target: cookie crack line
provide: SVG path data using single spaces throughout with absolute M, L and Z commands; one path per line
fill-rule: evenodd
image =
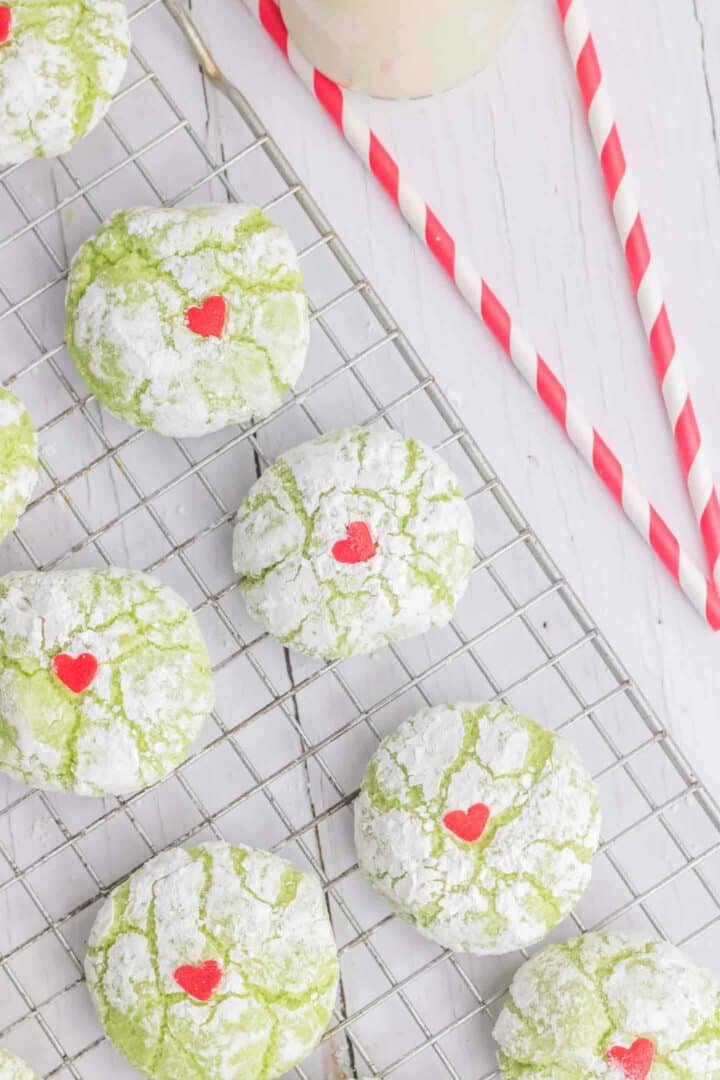
M 313 1050 L 330 1018 L 338 979 L 337 955 L 319 881 L 272 854 L 212 841 L 192 849 L 171 849 L 146 863 L 109 897 L 90 936 L 86 969 L 90 991 L 108 1035 L 135 1066 L 156 1080 L 223 1080 L 242 1063 L 246 1080 L 261 1080 L 284 1073 Z M 176 985 L 180 965 L 196 969 L 215 964 L 223 974 L 210 986 Z M 147 970 L 142 966 L 143 947 L 149 960 Z
M 53 156 L 66 151 L 101 119 L 120 85 L 126 66 L 129 49 L 128 13 L 122 0 L 107 0 L 103 6 L 72 3 L 29 4 L 24 0 L 12 0 L 12 30 L 0 53 L 0 159 L 6 164 L 17 164 L 36 156 Z M 18 62 L 27 68 L 29 90 L 22 81 L 12 78 Z
M 176 593 L 147 575 L 112 568 L 108 570 L 17 572 L 0 579 L 0 763 L 9 774 L 45 788 L 73 790 L 79 794 L 120 794 L 139 789 L 168 774 L 181 761 L 213 706 L 214 692 L 210 660 L 194 615 Z
M 472 518 L 455 479 L 443 461 L 431 450 L 390 430 L 347 428 L 299 446 L 278 458 L 255 484 L 238 512 L 233 539 L 233 560 L 251 615 L 281 642 L 307 654 L 332 660 L 374 651 L 389 642 L 411 637 L 448 622 L 469 580 L 473 557 Z M 448 501 L 437 502 L 439 493 Z
M 397 911 L 433 940 L 460 953 L 501 954 L 535 943 L 556 926 L 580 897 L 590 878 L 590 863 L 601 834 L 596 786 L 565 739 L 520 716 L 511 707 L 459 704 L 424 709 L 384 740 L 370 761 L 355 808 L 355 838 L 361 870 Z
M 130 423 L 179 437 L 193 437 L 269 415 L 296 383 L 304 364 L 310 333 L 309 307 L 297 258 L 287 233 L 256 208 L 231 204 L 210 204 L 182 209 L 143 208 L 117 212 L 74 256 L 69 277 L 66 330 L 69 350 L 81 374 L 104 407 Z M 208 323 L 207 304 L 224 307 Z
M 547 947 L 525 964 L 517 973 L 494 1033 L 499 1043 L 502 1074 L 509 1079 L 549 1064 L 544 1050 L 550 1032 L 554 1048 L 552 1063 L 569 1074 L 582 1063 L 582 1077 L 604 1076 L 609 1066 L 630 1076 L 651 1076 L 656 1066 L 681 1080 L 697 1080 L 720 1069 L 720 987 L 709 974 L 694 966 L 680 951 L 669 944 L 630 934 L 602 932 Z M 572 995 L 572 1010 L 565 1008 L 567 996 Z M 632 1020 L 637 998 L 637 1020 Z M 700 1056 L 691 1057 L 696 1047 Z

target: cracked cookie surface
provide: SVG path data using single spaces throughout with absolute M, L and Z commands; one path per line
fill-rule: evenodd
M 499 1045 L 499 1062 L 504 1080 L 617 1080 L 635 1075 L 647 1080 L 720 1080 L 720 988 L 711 974 L 696 966 L 673 945 L 632 934 L 597 933 L 546 948 L 521 967 L 515 978 L 493 1034 Z M 628 1057 L 629 1050 L 645 1045 L 647 1054 L 635 1054 L 635 1064 Z M 627 1058 L 627 1066 L 616 1063 Z
M 0 46 L 0 165 L 18 164 L 34 157 L 52 157 L 66 152 L 102 119 L 124 77 L 130 43 L 127 13 L 124 0 L 5 0 L 0 6 L 10 9 L 9 37 Z
M 131 570 L 108 569 L 13 573 L 0 579 L 0 768 L 22 782 L 48 789 L 63 789 L 86 795 L 123 794 L 145 787 L 165 776 L 180 763 L 213 707 L 213 678 L 207 651 L 196 621 L 183 599 L 155 578 Z
M 355 807 L 355 841 L 362 872 L 396 910 L 426 936 L 455 951 L 498 955 L 537 942 L 566 916 L 587 887 L 599 838 L 600 818 L 596 787 L 573 747 L 567 741 L 502 705 L 459 704 L 423 709 L 383 741 L 370 762 Z
M 217 204 L 178 209 L 143 208 L 115 213 L 78 251 L 72 263 L 67 292 L 67 340 L 73 360 L 93 393 L 110 412 L 136 426 L 150 428 L 166 436 L 193 437 L 269 415 L 292 389 L 303 370 L 309 339 L 308 306 L 296 253 L 286 231 L 254 207 Z
M 243 846 L 209 843 L 190 849 L 175 848 L 154 858 L 114 891 L 101 910 L 91 934 L 85 968 L 90 990 L 107 1035 L 135 1067 L 157 1080 L 272 1080 L 290 1070 L 313 1050 L 330 1020 L 338 981 L 337 952 L 319 881 L 274 855 Z M 180 973 L 212 965 L 217 972 L 210 989 L 188 991 Z
M 238 513 L 233 542 L 234 565 L 251 615 L 283 644 L 307 654 L 333 659 L 374 651 L 389 642 L 408 638 L 447 624 L 468 584 L 473 560 L 473 521 L 456 478 L 438 455 L 416 441 L 386 429 L 355 427 L 341 430 L 294 448 L 276 460 L 253 486 Z
M 4 539 L 15 526 L 31 497 L 37 482 L 39 467 L 38 463 L 37 436 L 29 415 L 23 404 L 10 392 L 0 387 L 0 540 Z
M 5 1049 L 0 1047 L 0 1080 L 38 1080 L 37 1075 L 20 1059 Z

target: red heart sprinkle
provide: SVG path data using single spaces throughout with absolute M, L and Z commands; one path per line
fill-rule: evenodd
M 81 693 L 89 687 L 95 678 L 99 666 L 96 657 L 89 653 L 83 653 L 75 657 L 63 653 L 55 656 L 53 660 L 53 669 L 60 681 L 72 691 L 77 694 Z
M 209 1001 L 224 976 L 221 966 L 214 960 L 209 960 L 197 965 L 184 965 L 177 968 L 173 976 L 177 984 L 190 996 L 200 1001 L 205 1002 Z
M 203 337 L 221 337 L 226 325 L 228 314 L 228 305 L 224 297 L 217 295 L 208 297 L 200 307 L 190 307 L 186 313 L 187 326 L 194 333 Z
M 482 837 L 491 813 L 490 809 L 486 804 L 478 803 L 471 806 L 467 811 L 457 810 L 446 813 L 443 818 L 443 823 L 448 830 L 464 841 L 470 843 L 475 843 Z
M 10 39 L 12 24 L 12 8 L 5 6 L 0 6 L 0 45 L 5 43 Z
M 617 1046 L 611 1047 L 606 1056 L 607 1062 L 621 1071 L 628 1080 L 646 1080 L 652 1067 L 655 1053 L 655 1048 L 653 1042 L 646 1038 L 639 1038 L 628 1048 Z
M 335 560 L 342 563 L 353 564 L 367 562 L 377 554 L 377 546 L 374 541 L 369 527 L 364 521 L 356 521 L 348 525 L 346 538 L 338 541 L 333 545 L 332 554 Z

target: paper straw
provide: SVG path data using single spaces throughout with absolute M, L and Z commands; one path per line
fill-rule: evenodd
M 422 200 L 397 162 L 350 104 L 342 88 L 310 65 L 290 38 L 276 0 L 243 0 L 292 66 L 399 209 L 411 227 L 430 250 L 477 315 L 481 318 L 516 368 L 558 422 L 577 450 L 617 501 L 632 524 L 665 565 L 695 608 L 715 631 L 720 629 L 720 593 L 682 548 L 665 521 L 636 486 L 602 437 L 569 398 L 568 392 L 469 260 L 457 250 L 455 241 L 429 206 Z
M 588 116 L 590 128 L 603 173 L 618 233 L 627 261 L 633 288 L 652 353 L 656 373 L 675 440 L 680 462 L 716 585 L 720 586 L 720 504 L 707 451 L 700 432 L 681 356 L 674 337 L 655 261 L 652 257 L 634 188 L 628 170 L 613 110 L 588 21 L 584 0 L 557 0 L 566 40 Z

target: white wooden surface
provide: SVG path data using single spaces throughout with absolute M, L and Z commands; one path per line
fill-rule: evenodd
M 441 98 L 407 103 L 360 101 L 362 110 L 512 309 L 629 468 L 700 560 L 704 556 L 698 541 L 570 66 L 562 42 L 554 0 L 527 0 L 512 35 L 492 69 Z M 444 387 L 555 558 L 714 792 L 720 794 L 718 707 L 720 703 L 720 638 L 705 627 L 543 411 L 430 258 L 244 9 L 241 0 L 196 0 L 192 11 L 219 59 L 261 112 L 262 117 Z M 654 248 L 660 263 L 677 335 L 689 350 L 689 372 L 705 432 L 720 477 L 720 131 L 720 6 L 708 0 L 590 0 L 591 19 Z M 224 104 L 211 94 L 207 102 L 209 134 L 221 140 Z
M 540 407 L 245 10 L 242 0 L 193 0 L 192 12 L 219 59 L 247 95 L 457 407 L 512 494 L 711 789 L 719 796 L 717 713 L 720 700 L 720 640 L 705 627 Z M 413 103 L 360 102 L 361 107 L 509 305 L 698 558 L 702 557 L 564 46 L 553 0 L 527 0 L 513 34 L 493 69 L 443 98 Z M 695 394 L 720 477 L 720 365 L 714 344 L 720 335 L 720 244 L 720 154 L 713 117 L 720 116 L 720 11 L 715 0 L 631 0 L 632 25 L 627 0 L 590 0 L 595 29 L 656 254 L 662 263 L 677 334 L 687 341 Z M 162 71 L 182 107 L 216 153 L 232 127 L 230 106 L 203 83 L 170 19 L 146 16 L 139 45 L 158 56 L 147 35 L 161 33 Z M 53 915 L 80 905 L 80 916 L 63 929 L 80 957 L 96 907 L 87 905 L 98 890 L 69 862 L 53 861 L 34 879 Z M 59 842 L 50 811 L 34 797 L 2 820 L 0 839 L 22 867 Z M 433 1031 L 465 1015 L 472 1004 L 449 964 L 413 988 L 413 998 Z M 83 987 L 76 984 L 44 1010 L 69 1056 L 101 1034 Z M 98 829 L 82 842 L 103 884 L 119 879 L 149 855 L 136 838 Z M 137 816 L 157 847 L 171 843 L 196 823 L 170 784 L 138 804 Z M 298 754 L 299 744 L 274 715 L 248 731 L 246 748 L 263 775 Z M 210 807 L 236 796 L 243 774 L 229 750 L 225 760 L 201 758 L 188 777 Z M 405 1053 L 406 1016 L 393 998 L 357 1028 L 380 1059 Z M 450 1049 L 461 1076 L 490 1075 L 494 1059 L 486 1021 L 462 1025 Z M 301 823 L 337 798 L 321 775 L 309 780 L 299 769 L 282 779 L 281 800 Z M 678 941 L 717 912 L 679 884 L 664 893 L 663 917 L 669 935 Z M 236 720 L 266 702 L 256 682 L 238 666 L 219 673 L 220 709 Z M 37 914 L 18 892 L 6 888 L 0 901 L 0 953 L 37 931 Z M 110 556 L 132 565 L 148 565 L 158 556 L 145 515 L 107 539 Z M 432 955 L 431 947 L 397 921 L 380 944 L 397 978 Z M 386 989 L 361 948 L 345 952 L 345 985 L 350 1012 Z M 57 991 L 60 966 L 54 957 L 28 950 L 11 961 L 37 1002 Z M 626 780 L 610 777 L 603 792 L 607 836 L 614 836 L 648 808 L 638 808 Z M 6 1043 L 28 1057 L 43 1075 L 70 1076 L 27 1020 L 14 1027 Z M 226 822 L 232 835 L 270 847 L 285 835 L 251 800 Z M 70 543 L 57 500 L 31 523 L 41 559 L 50 559 Z M 358 742 L 343 743 L 331 760 L 347 791 L 357 785 L 373 743 L 364 732 Z M 588 926 L 626 899 L 611 887 L 604 859 L 580 913 Z M 351 849 L 348 813 L 333 819 L 320 852 L 331 874 L 343 872 Z M 322 698 L 324 682 L 303 717 L 315 742 L 345 716 L 339 695 Z M 91 1080 L 137 1076 L 103 1043 L 81 1059 L 81 1075 Z M 638 891 L 676 865 L 666 834 L 634 836 L 652 862 L 655 878 L 638 874 Z M 501 989 L 517 958 L 468 964 L 475 984 L 489 996 Z M 344 1075 L 341 1036 L 320 1050 L 306 1072 L 313 1080 Z M 90 519 L 105 500 L 121 511 L 125 497 L 114 470 L 108 470 L 107 497 L 92 505 L 98 486 L 73 489 Z M 173 493 L 166 516 L 179 538 L 189 535 L 187 515 L 218 512 Z M 58 388 L 19 382 L 39 423 L 58 408 Z M 103 214 L 138 197 L 123 171 L 96 195 Z M 74 830 L 94 820 L 102 806 L 64 797 L 51 800 Z M 344 886 L 367 926 L 385 914 L 377 899 L 353 877 Z M 71 252 L 96 224 L 81 208 L 63 217 L 62 245 Z M 40 213 L 61 173 L 41 166 L 23 192 Z M 230 574 L 226 536 L 205 560 L 212 587 L 221 588 Z M 430 1052 L 396 1071 L 400 1080 L 448 1075 Z M 457 667 L 432 692 L 470 696 L 477 674 Z M 142 465 L 148 486 L 161 483 L 169 443 L 158 440 Z M 231 505 L 236 505 L 250 480 L 224 471 L 212 474 Z M 25 1012 L 0 976 L 0 1031 Z M 49 347 L 62 338 L 61 293 L 45 311 Z M 698 815 L 680 810 L 674 820 L 704 850 Z M 659 800 L 677 793 L 661 768 L 646 778 Z M 163 569 L 193 604 L 200 599 L 174 562 Z M 709 956 L 720 935 L 714 930 L 689 945 L 695 958 Z M 219 656 L 232 646 L 209 618 L 202 624 Z M 9 343 L 1 375 L 33 359 L 15 354 Z M 2 780 L 0 806 L 22 795 L 18 786 Z M 371 673 L 381 694 L 389 673 L 381 660 Z M 100 135 L 84 149 L 95 176 Z M 19 295 L 37 285 L 17 266 Z M 405 715 L 406 701 L 382 719 L 389 726 Z M 356 672 L 359 697 L 370 684 L 361 666 Z M 281 690 L 288 675 L 266 657 Z M 356 932 L 338 919 L 341 943 Z M 68 986 L 77 974 L 64 957 Z M 48 437 L 45 455 L 62 453 Z M 296 677 L 312 666 L 297 658 Z M 18 551 L 5 545 L 9 569 Z M 136 115 L 139 143 L 146 118 Z

